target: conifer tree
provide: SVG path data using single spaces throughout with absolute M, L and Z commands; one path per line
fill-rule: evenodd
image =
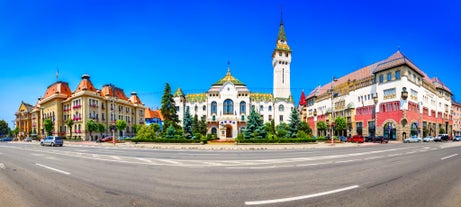
M 248 139 L 249 138 L 266 138 L 267 132 L 265 129 L 265 127 L 262 119 L 260 115 L 253 109 L 252 109 L 248 117 L 247 125 L 243 133 L 244 137 L 244 138 Z
M 300 126 L 301 122 L 298 111 L 297 110 L 293 108 L 291 114 L 290 113 L 289 130 L 289 137 L 294 138 L 295 138 Z
M 189 111 L 189 107 L 186 107 L 186 109 L 183 121 L 183 126 L 184 134 L 185 138 L 191 138 L 192 136 L 192 119 L 191 115 Z
M 192 132 L 193 134 L 200 133 L 199 123 L 198 116 L 199 115 L 195 114 L 192 122 Z
M 164 125 L 163 129 L 166 130 L 171 125 L 175 127 L 175 128 L 179 128 L 179 124 L 178 126 L 179 121 L 178 114 L 177 116 L 175 102 L 172 94 L 171 93 L 171 89 L 170 84 L 166 83 L 162 97 L 161 104 L 161 112 L 164 119 Z

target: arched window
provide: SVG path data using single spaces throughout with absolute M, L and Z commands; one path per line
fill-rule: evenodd
M 279 105 L 279 111 L 282 112 L 284 111 L 284 107 L 281 103 L 281 105 Z
M 272 106 L 268 106 L 268 111 L 272 111 Z
M 259 111 L 263 111 L 264 110 L 264 106 L 262 105 L 260 105 L 260 107 Z
M 198 111 L 198 107 L 199 106 L 195 105 L 194 110 L 196 113 Z
M 217 112 L 217 104 L 214 100 L 211 104 L 211 114 L 216 114 Z
M 216 133 L 217 135 L 217 131 L 216 127 L 212 127 L 214 128 L 211 128 L 211 134 L 215 135 Z
M 233 114 L 233 101 L 230 99 L 226 99 L 224 102 L 223 109 L 223 113 L 229 115 L 229 114 Z
M 246 114 L 246 102 L 245 101 L 241 101 L 240 104 L 240 114 Z
M 203 111 L 206 111 L 206 105 L 203 105 Z

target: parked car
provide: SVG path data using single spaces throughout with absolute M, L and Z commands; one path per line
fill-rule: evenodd
M 12 141 L 12 138 L 8 137 L 4 138 L 0 138 L 0 141 L 4 141 L 4 142 L 8 141 Z
M 379 143 L 387 143 L 389 142 L 389 138 L 384 136 L 378 136 L 374 138 L 373 141 L 374 143 L 378 142 Z
M 455 136 L 453 139 L 453 141 L 461 141 L 461 136 Z
M 32 139 L 30 137 L 26 137 L 23 141 L 28 142 L 32 142 Z
M 434 142 L 435 140 L 436 142 L 438 141 L 442 142 L 440 141 L 448 141 L 449 139 L 449 135 L 447 134 L 439 134 L 438 136 L 434 138 Z
M 347 137 L 343 136 L 339 136 L 339 140 L 343 142 L 347 142 Z
M 351 138 L 351 142 L 362 143 L 366 142 L 365 141 L 364 137 L 361 135 L 355 135 Z
M 415 135 L 412 136 L 408 138 L 404 139 L 404 143 L 418 143 L 422 142 L 422 139 Z
M 49 136 L 45 138 L 40 141 L 40 145 L 42 146 L 47 145 L 54 147 L 55 146 L 63 146 L 63 139 L 62 137 L 54 136 Z
M 114 137 L 110 136 L 106 136 L 108 137 L 104 137 L 98 140 L 98 142 L 107 142 L 112 141 L 112 138 Z
M 423 142 L 433 142 L 434 141 L 434 137 L 430 136 L 427 136 L 423 138 Z
M 376 138 L 373 136 L 366 136 L 365 138 L 364 136 L 365 142 L 374 142 L 372 141 Z

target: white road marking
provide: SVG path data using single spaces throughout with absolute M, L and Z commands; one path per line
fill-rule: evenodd
M 163 162 L 171 163 L 172 164 L 176 164 L 180 165 L 182 163 L 174 161 L 166 159 L 156 159 Z
M 403 154 L 401 153 L 396 153 L 398 154 L 393 154 L 387 156 L 390 157 L 399 156 Z
M 117 156 L 109 156 L 117 160 L 121 160 L 121 158 Z
M 441 160 L 443 160 L 451 158 L 456 156 L 459 154 L 455 154 L 441 158 Z
M 152 163 L 152 161 L 148 159 L 144 158 L 135 158 L 138 160 L 150 163 Z
M 357 161 L 362 160 L 360 159 L 354 159 L 350 160 L 338 161 L 335 162 L 338 163 L 345 163 Z
M 0 169 L 5 169 L 5 165 L 2 163 L 0 163 Z
M 382 156 L 377 156 L 373 157 L 369 157 L 363 159 L 365 160 L 370 160 L 375 159 L 382 158 Z
M 305 164 L 301 164 L 295 165 L 298 167 L 314 166 L 319 165 L 330 164 L 334 162 L 325 162 L 323 163 L 319 163 Z
M 259 205 L 270 204 L 286 202 L 300 200 L 305 199 L 322 196 L 336 193 L 353 189 L 360 187 L 358 185 L 354 185 L 352 186 L 351 186 L 334 190 L 319 193 L 300 196 L 287 198 L 275 199 L 271 200 L 255 201 L 247 201 L 246 200 L 245 205 Z
M 36 164 L 36 165 L 44 168 L 58 172 L 63 174 L 70 175 L 71 173 L 64 171 L 54 168 L 44 165 L 37 163 Z

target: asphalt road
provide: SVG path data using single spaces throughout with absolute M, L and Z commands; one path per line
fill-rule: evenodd
M 461 143 L 386 144 L 357 147 L 287 150 L 232 151 L 176 150 L 142 149 L 117 147 L 87 146 L 42 147 L 35 143 L 0 143 L 0 199 L 9 201 L 12 206 L 323 206 L 461 206 Z M 2 195 L 11 195 L 7 200 Z

